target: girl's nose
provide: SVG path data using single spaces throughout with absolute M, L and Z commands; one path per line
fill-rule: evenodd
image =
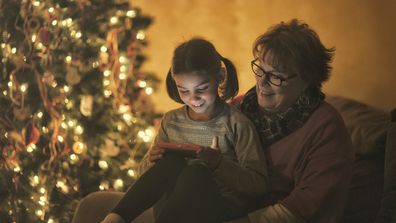
M 192 94 L 189 99 L 190 102 L 196 102 L 200 100 L 200 96 L 196 94 Z

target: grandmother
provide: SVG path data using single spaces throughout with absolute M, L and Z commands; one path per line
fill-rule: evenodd
M 232 223 L 286 223 L 309 222 L 322 223 L 338 222 L 341 218 L 346 203 L 347 193 L 352 174 L 353 152 L 350 138 L 342 118 L 335 108 L 324 101 L 325 97 L 321 90 L 322 85 L 329 77 L 331 69 L 330 65 L 334 52 L 334 48 L 326 48 L 320 40 L 316 32 L 305 23 L 295 19 L 285 23 L 279 23 L 257 38 L 253 45 L 253 58 L 251 65 L 257 84 L 244 95 L 235 99 L 232 103 L 239 108 L 254 124 L 260 136 L 263 150 L 267 153 L 271 185 L 271 193 L 257 199 L 251 203 L 251 212 L 247 214 L 245 218 L 232 221 Z M 117 203 L 123 193 L 99 192 L 88 196 L 81 201 L 74 217 L 74 222 L 99 222 Z M 151 213 L 146 213 L 134 222 L 154 222 Z

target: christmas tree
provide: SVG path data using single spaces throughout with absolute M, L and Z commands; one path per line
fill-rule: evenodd
M 0 2 L 0 60 L 1 79 L 0 91 L 0 222 L 70 222 L 74 210 L 79 199 L 91 192 L 101 190 L 125 190 L 136 179 L 136 165 L 149 146 L 155 134 L 155 124 L 159 116 L 154 111 L 149 98 L 159 81 L 153 74 L 138 70 L 145 59 L 142 50 L 147 44 L 145 33 L 153 18 L 144 16 L 138 8 L 133 7 L 125 0 L 8 0 Z

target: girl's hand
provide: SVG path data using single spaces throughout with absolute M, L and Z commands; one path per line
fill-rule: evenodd
M 162 148 L 156 145 L 154 145 L 150 150 L 148 154 L 148 159 L 151 163 L 155 163 L 156 162 L 162 158 L 165 152 L 166 151 Z
M 214 137 L 212 141 L 212 143 L 211 147 L 205 147 L 201 149 L 197 152 L 197 158 L 201 160 L 208 166 L 210 170 L 214 171 L 218 166 L 219 165 L 222 158 L 222 156 L 218 146 L 218 138 L 216 137 Z

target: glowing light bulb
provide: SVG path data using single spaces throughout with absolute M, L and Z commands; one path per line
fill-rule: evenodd
M 138 86 L 141 88 L 145 88 L 147 86 L 147 82 L 143 80 L 139 80 L 138 82 Z
M 100 160 L 98 163 L 99 167 L 104 170 L 108 169 L 108 163 L 104 160 Z
M 128 12 L 127 10 L 126 16 L 132 18 L 136 17 L 136 11 L 134 10 L 129 10 Z
M 147 95 L 151 95 L 153 92 L 154 91 L 152 87 L 147 87 L 146 89 L 145 87 L 145 92 Z
M 124 184 L 123 180 L 121 179 L 116 179 L 113 184 L 113 187 L 117 190 L 121 190 L 123 188 Z
M 109 75 L 111 74 L 110 70 L 105 70 L 103 74 L 105 77 L 111 76 Z
M 138 31 L 138 33 L 136 34 L 136 38 L 139 40 L 144 40 L 145 38 L 145 32 L 142 30 Z
M 105 52 L 107 52 L 107 47 L 103 45 L 102 47 L 101 45 L 100 51 L 104 53 Z
M 110 23 L 113 25 L 117 23 L 118 23 L 118 18 L 114 16 L 110 18 Z

